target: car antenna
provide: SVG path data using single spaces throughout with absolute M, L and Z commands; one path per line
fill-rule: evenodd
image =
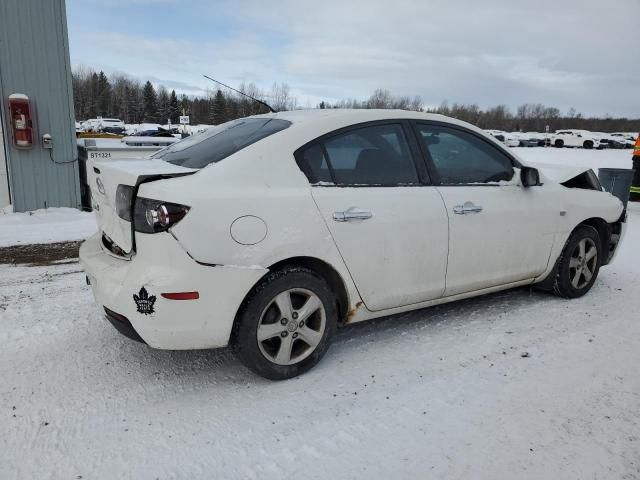
M 238 93 L 245 96 L 266 107 L 270 110 L 271 113 L 277 113 L 277 111 L 275 110 L 269 105 L 265 102 L 251 96 L 234 88 L 227 85 L 208 76 L 203 74 L 204 77 L 212 81 Z

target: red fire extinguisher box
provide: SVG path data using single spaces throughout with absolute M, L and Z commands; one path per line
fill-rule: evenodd
M 15 93 L 8 96 L 8 104 L 9 120 L 11 125 L 13 142 L 14 147 L 21 149 L 27 149 L 32 148 L 35 135 L 34 132 L 34 125 L 32 113 L 31 101 L 27 95 L 19 93 Z

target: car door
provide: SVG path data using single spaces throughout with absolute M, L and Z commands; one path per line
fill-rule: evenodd
M 429 185 L 424 164 L 415 158 L 420 155 L 415 138 L 407 135 L 409 127 L 405 121 L 358 126 L 326 136 L 296 152 L 297 161 L 312 183 L 312 196 L 325 222 L 366 307 L 373 311 L 384 310 L 438 298 L 444 293 L 448 242 L 448 223 L 446 211 L 441 196 L 433 186 Z
M 543 186 L 523 187 L 517 174 L 519 166 L 507 152 L 475 132 L 434 122 L 430 123 L 416 123 L 416 132 L 428 162 L 429 170 L 445 203 L 449 220 L 449 250 L 445 297 L 533 278 L 544 272 L 548 263 L 559 213 L 544 193 Z

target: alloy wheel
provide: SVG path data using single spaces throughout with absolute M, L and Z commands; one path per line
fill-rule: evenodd
M 307 358 L 316 348 L 322 340 L 326 326 L 326 314 L 324 306 L 319 297 L 310 290 L 299 288 L 292 288 L 284 291 L 274 297 L 262 313 L 257 330 L 257 340 L 260 351 L 268 360 L 279 365 L 293 365 Z
M 582 289 L 590 282 L 596 269 L 598 259 L 597 248 L 593 240 L 589 238 L 584 238 L 578 242 L 571 255 L 569 263 L 569 276 L 572 286 L 577 289 Z

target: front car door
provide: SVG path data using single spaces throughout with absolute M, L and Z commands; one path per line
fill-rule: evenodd
M 444 293 L 448 240 L 448 224 L 447 215 L 441 196 L 433 186 L 429 185 L 424 163 L 416 160 L 421 154 L 407 122 L 393 121 L 354 126 L 323 137 L 296 151 L 296 159 L 312 184 L 312 195 L 366 307 L 374 312 L 438 298 Z
M 535 278 L 544 272 L 548 262 L 558 219 L 558 211 L 545 196 L 541 186 L 523 188 L 519 178 L 519 164 L 504 150 L 479 134 L 465 128 L 433 122 L 416 122 L 415 127 L 431 174 L 445 203 L 449 219 L 449 252 L 445 296 L 454 295 Z

